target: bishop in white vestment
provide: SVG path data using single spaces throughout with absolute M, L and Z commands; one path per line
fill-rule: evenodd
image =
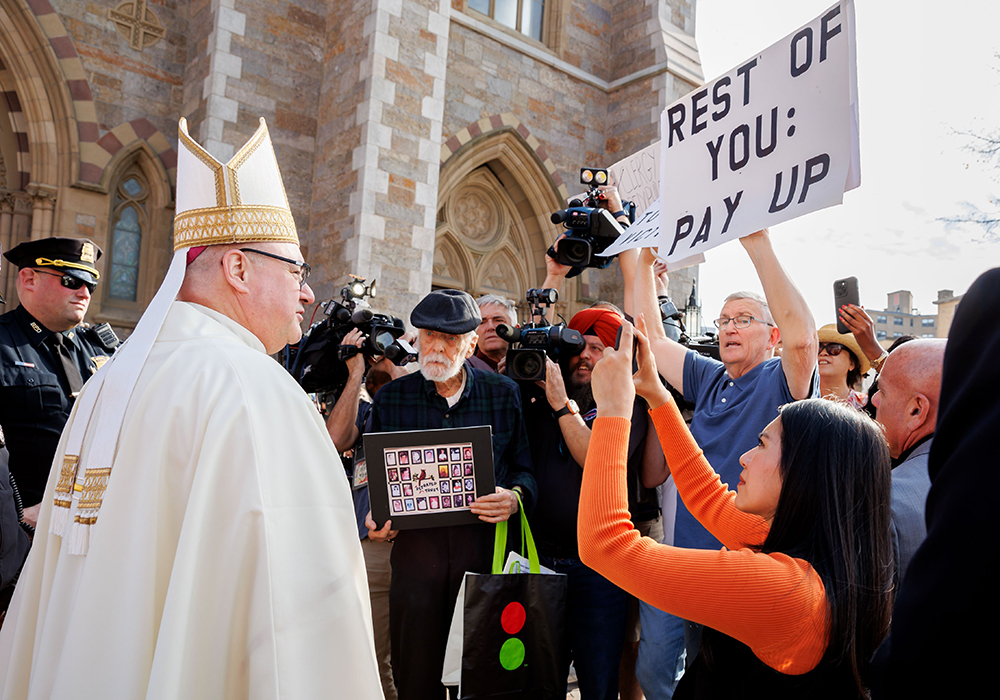
M 191 245 L 227 246 L 200 260 L 205 283 L 180 294 L 205 303 L 174 300 L 179 286 L 166 290 L 166 302 L 154 302 L 121 353 L 84 388 L 64 432 L 46 490 L 34 544 L 0 636 L 0 687 L 4 699 L 49 700 L 308 698 L 381 699 L 365 572 L 350 495 L 339 458 L 313 402 L 268 354 L 299 324 L 302 304 L 314 298 L 304 282 L 309 267 L 291 258 L 298 250 L 291 217 L 278 216 L 279 225 L 242 226 L 240 209 L 269 208 L 254 201 L 254 167 L 280 179 L 265 126 L 224 168 L 191 141 L 182 122 L 178 186 L 178 221 L 186 211 L 197 210 L 202 234 L 190 227 L 177 253 L 167 281 L 183 279 Z M 194 154 L 221 186 L 208 194 L 223 199 L 214 210 L 184 196 L 185 167 L 191 168 Z

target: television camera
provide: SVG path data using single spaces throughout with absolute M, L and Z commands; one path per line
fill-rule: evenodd
M 615 256 L 606 257 L 601 254 L 622 234 L 623 229 L 613 215 L 604 208 L 600 208 L 599 203 L 603 196 L 600 187 L 609 184 L 609 175 L 607 169 L 582 168 L 580 182 L 590 187 L 581 200 L 576 198 L 570 200 L 568 208 L 554 212 L 551 216 L 551 221 L 556 224 L 562 224 L 569 232 L 559 241 L 557 249 L 549 248 L 549 254 L 561 264 L 575 268 L 567 277 L 575 276 L 588 267 L 602 269 L 610 265 Z M 628 215 L 630 222 L 634 222 L 636 209 L 633 202 L 623 202 L 623 211 Z
M 352 280 L 341 290 L 341 301 L 333 299 L 321 305 L 325 318 L 311 327 L 299 343 L 299 348 L 289 366 L 290 373 L 307 392 L 339 392 L 347 381 L 349 373 L 345 361 L 354 355 L 363 354 L 371 364 L 384 358 L 400 367 L 417 358 L 417 352 L 402 336 L 406 331 L 402 319 L 374 311 L 366 300 L 376 296 L 376 283 L 366 284 L 364 278 L 351 275 Z M 359 329 L 365 338 L 361 346 L 341 346 L 343 339 L 353 329 Z
M 510 344 L 506 357 L 506 375 L 517 381 L 528 382 L 546 379 L 546 355 L 556 361 L 577 355 L 583 351 L 585 344 L 582 334 L 562 324 L 550 325 L 546 318 L 546 310 L 559 299 L 556 289 L 529 289 L 525 296 L 532 309 L 532 317 L 539 317 L 537 321 L 520 328 L 513 328 L 501 323 L 496 330 L 498 336 Z

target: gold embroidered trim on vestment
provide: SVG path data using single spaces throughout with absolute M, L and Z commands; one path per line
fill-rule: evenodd
M 63 463 L 60 472 L 59 479 L 55 488 L 55 494 L 64 494 L 68 496 L 71 494 L 76 476 L 77 467 L 79 462 L 79 456 L 66 454 L 63 459 Z M 69 508 L 69 502 L 56 498 L 55 505 Z
M 78 506 L 78 513 L 82 511 L 96 511 L 100 509 L 105 491 L 108 484 L 111 471 L 110 466 L 100 468 L 89 468 L 85 471 L 83 487 Z M 75 517 L 74 522 L 86 522 L 79 514 Z

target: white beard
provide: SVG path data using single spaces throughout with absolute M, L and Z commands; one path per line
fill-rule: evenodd
M 462 369 L 464 362 L 464 353 L 458 353 L 452 362 L 444 353 L 436 352 L 426 355 L 420 354 L 418 359 L 421 373 L 427 381 L 440 382 L 445 382 L 457 376 Z

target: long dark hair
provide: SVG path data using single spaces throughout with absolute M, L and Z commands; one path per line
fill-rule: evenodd
M 890 508 L 891 468 L 888 447 L 879 426 L 865 415 L 838 403 L 813 398 L 786 405 L 781 412 L 781 492 L 769 533 L 759 550 L 765 553 L 779 552 L 810 562 L 825 586 L 831 621 L 829 644 L 824 658 L 833 664 L 848 664 L 862 695 L 869 685 L 868 662 L 888 631 L 892 609 L 893 559 L 890 537 Z
M 844 350 L 849 353 L 854 365 L 853 368 L 849 369 L 847 375 L 846 380 L 848 388 L 852 389 L 856 389 L 861 378 L 860 361 L 854 352 L 845 347 Z

